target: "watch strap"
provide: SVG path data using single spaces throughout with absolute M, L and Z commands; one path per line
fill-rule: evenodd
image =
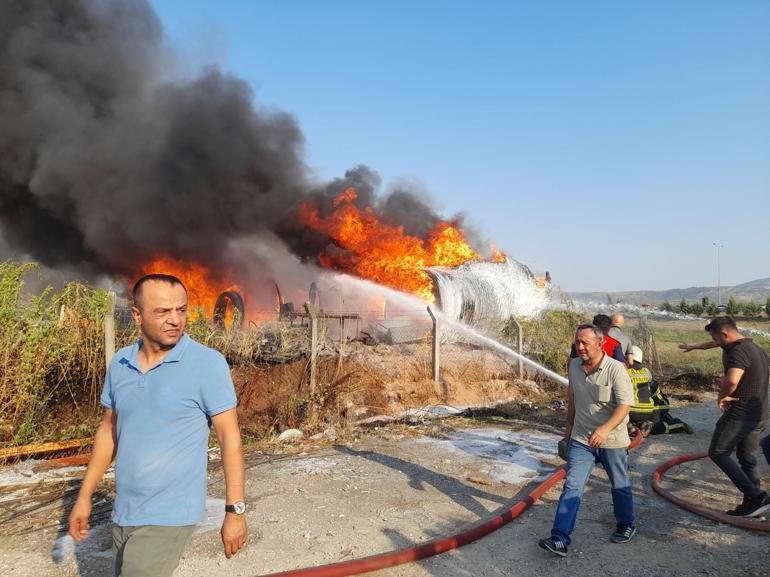
M 227 503 L 225 506 L 225 512 L 232 513 L 240 515 L 245 513 L 246 507 L 245 503 L 241 501 L 228 505 Z

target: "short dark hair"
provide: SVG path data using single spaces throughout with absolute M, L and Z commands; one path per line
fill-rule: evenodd
M 592 330 L 597 338 L 600 340 L 604 338 L 604 333 L 601 328 L 593 324 L 589 324 L 580 324 L 576 329 L 576 334 L 582 330 Z
M 597 326 L 604 334 L 608 333 L 611 326 L 611 319 L 608 315 L 602 314 L 598 314 L 593 317 L 593 325 Z
M 153 281 L 165 282 L 171 285 L 180 285 L 186 292 L 186 288 L 180 279 L 172 275 L 157 273 L 146 275 L 137 280 L 132 289 L 132 299 L 135 305 L 138 309 L 141 302 L 141 297 L 143 285 L 148 282 Z
M 704 330 L 710 333 L 718 333 L 725 329 L 737 332 L 738 330 L 735 320 L 730 316 L 720 316 L 712 319 L 704 328 Z

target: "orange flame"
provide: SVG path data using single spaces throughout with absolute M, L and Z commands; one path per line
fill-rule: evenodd
M 134 281 L 143 275 L 159 273 L 172 275 L 180 279 L 184 284 L 188 294 L 188 305 L 190 313 L 190 319 L 194 320 L 197 316 L 197 310 L 202 309 L 208 317 L 212 317 L 216 300 L 221 293 L 228 290 L 238 289 L 231 279 L 231 273 L 215 273 L 196 262 L 177 260 L 166 257 L 159 257 L 142 267 L 141 273 Z
M 353 188 L 348 188 L 335 199 L 333 205 L 335 210 L 327 217 L 321 217 L 316 207 L 309 201 L 302 203 L 298 210 L 300 223 L 327 235 L 345 252 L 325 251 L 319 255 L 319 261 L 325 267 L 352 273 L 359 276 L 399 290 L 416 294 L 429 301 L 433 300 L 431 279 L 422 268 L 434 266 L 458 266 L 469 261 L 483 259 L 468 245 L 463 231 L 450 222 L 441 221 L 428 235 L 427 241 L 404 233 L 403 227 L 385 224 L 370 206 L 361 210 L 354 205 L 357 195 Z
M 503 263 L 507 261 L 507 255 L 496 247 L 491 241 L 489 244 L 492 254 L 489 260 L 496 263 Z

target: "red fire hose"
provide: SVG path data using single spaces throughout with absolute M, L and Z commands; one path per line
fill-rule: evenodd
M 658 467 L 653 474 L 651 482 L 652 488 L 660 495 L 671 502 L 689 511 L 721 523 L 729 524 L 741 528 L 758 531 L 770 532 L 770 523 L 763 522 L 743 517 L 732 516 L 720 511 L 700 506 L 681 498 L 662 488 L 660 484 L 664 473 L 671 468 L 683 463 L 707 457 L 707 452 L 700 452 L 674 458 L 667 461 Z
M 397 550 L 349 561 L 270 574 L 262 577 L 343 577 L 365 573 L 427 558 L 463 546 L 489 534 L 515 519 L 565 476 L 565 466 L 561 466 L 544 481 L 525 497 L 501 514 L 478 524 L 463 532 L 447 537 L 434 540 L 418 546 Z M 629 448 L 636 448 L 642 441 L 642 434 L 637 434 Z

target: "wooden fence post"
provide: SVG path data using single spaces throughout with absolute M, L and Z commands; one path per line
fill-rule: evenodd
M 310 302 L 306 302 L 304 305 L 306 311 L 310 319 L 311 336 L 310 365 L 310 392 L 311 396 L 315 395 L 316 380 L 318 337 L 318 320 L 316 310 L 314 306 Z
M 341 371 L 343 363 L 343 350 L 345 342 L 345 328 L 346 320 L 343 314 L 339 317 L 340 325 L 339 345 L 338 354 L 338 361 L 337 370 Z
M 104 331 L 105 359 L 106 367 L 109 367 L 110 363 L 116 352 L 115 315 L 116 301 L 116 293 L 113 291 L 108 291 L 108 305 L 104 320 Z
M 511 315 L 510 319 L 516 326 L 518 330 L 518 340 L 517 345 L 518 353 L 520 356 L 518 359 L 518 373 L 519 379 L 523 380 L 524 376 L 523 360 L 522 360 L 521 356 L 523 356 L 523 329 L 520 323 Z
M 440 382 L 440 326 L 437 318 L 434 314 L 430 306 L 426 307 L 432 321 L 432 358 L 433 380 L 438 383 Z

